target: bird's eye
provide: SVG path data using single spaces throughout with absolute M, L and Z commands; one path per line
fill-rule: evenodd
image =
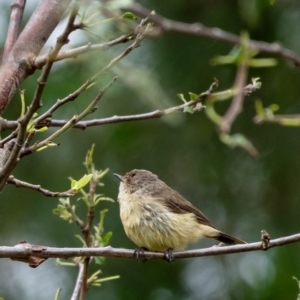
M 137 174 L 135 173 L 136 172 L 132 173 L 131 177 L 133 177 Z

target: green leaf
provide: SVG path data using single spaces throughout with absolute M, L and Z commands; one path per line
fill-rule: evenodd
M 76 238 L 79 239 L 79 240 L 82 244 L 84 247 L 88 247 L 87 246 L 83 238 L 79 235 L 75 235 Z
M 94 260 L 95 258 L 95 263 L 102 266 L 103 265 L 105 264 L 106 258 L 104 257 L 95 257 Z
M 263 116 L 264 114 L 264 108 L 261 101 L 260 100 L 256 100 L 255 102 L 255 106 L 256 114 L 260 116 Z
M 268 108 L 274 112 L 278 111 L 280 108 L 278 104 L 272 104 L 269 106 L 270 107 Z
M 123 19 L 136 20 L 138 19 L 136 15 L 130 12 L 125 12 L 122 16 Z
M 187 101 L 185 99 L 183 94 L 181 93 L 182 94 L 177 94 L 177 95 L 185 104 Z
M 190 92 L 189 91 L 190 100 L 193 101 L 197 99 L 198 97 L 198 95 L 194 93 Z
M 109 197 L 100 196 L 96 198 L 94 202 L 95 202 L 95 206 L 96 205 L 101 201 L 107 201 L 115 203 L 113 202 L 115 202 L 114 199 L 113 199 Z
M 184 113 L 188 113 L 193 114 L 194 113 L 193 108 L 189 106 L 185 106 L 183 110 Z
M 251 59 L 249 62 L 249 66 L 252 67 L 257 68 L 268 67 L 272 67 L 276 65 L 277 65 L 277 60 L 273 58 L 264 58 L 260 59 Z
M 93 174 L 85 174 L 82 178 L 77 181 L 73 179 L 72 178 L 71 185 L 71 189 L 76 191 L 83 188 L 83 187 L 89 183 L 93 176 Z
M 55 147 L 59 145 L 53 142 L 48 142 L 46 145 L 41 147 L 36 150 L 36 152 L 39 152 L 50 147 Z
M 73 217 L 71 213 L 67 211 L 66 207 L 64 206 L 66 205 L 59 205 L 54 209 L 52 210 L 53 214 L 57 215 L 61 218 L 65 220 L 70 222 L 71 224 L 73 221 Z M 74 207 L 73 205 L 72 210 L 75 210 L 75 206 Z
M 25 112 L 25 98 L 24 93 L 25 95 L 25 90 L 20 90 L 21 106 L 21 116 L 24 116 Z
M 241 134 L 235 134 L 231 135 L 225 134 L 220 134 L 220 140 L 227 145 L 232 148 L 239 147 L 244 148 L 250 155 L 254 156 L 258 156 L 258 153 L 256 149 L 253 145 L 246 137 Z
M 107 232 L 106 234 L 102 239 L 103 246 L 107 245 L 109 242 L 113 234 L 113 232 L 111 231 Z
M 89 170 L 90 172 L 93 167 L 93 156 L 95 148 L 95 144 L 92 144 L 91 148 L 92 149 L 88 150 L 85 160 L 84 164 L 88 170 L 88 172 Z

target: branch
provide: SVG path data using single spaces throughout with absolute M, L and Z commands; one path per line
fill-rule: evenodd
M 237 91 L 237 94 L 235 95 L 229 108 L 223 117 L 221 122 L 218 127 L 221 133 L 227 133 L 229 132 L 232 125 L 237 116 L 241 113 L 243 104 L 244 96 L 242 89 L 246 81 L 247 67 L 246 65 L 240 65 L 238 69 L 236 77 L 234 86 Z
M 33 73 L 32 62 L 33 58 L 36 57 L 59 22 L 63 14 L 71 1 L 72 0 L 42 0 L 39 4 L 14 45 L 5 64 L 1 66 L 0 73 L 0 115 L 1 115 L 12 98 L 20 84 L 25 80 L 28 75 Z
M 79 298 L 81 287 L 82 289 L 83 281 L 83 275 L 84 267 L 82 263 L 79 263 L 78 266 L 79 269 L 75 286 L 73 291 L 72 296 L 70 300 L 77 300 Z
M 82 119 L 96 110 L 96 106 L 101 99 L 105 93 L 115 82 L 117 78 L 115 77 L 107 86 L 100 90 L 100 91 L 93 101 L 87 106 L 85 110 L 78 115 L 73 116 L 70 120 L 65 123 L 64 126 L 42 141 L 36 143 L 30 147 L 27 148 L 23 150 L 20 156 L 21 157 L 22 157 L 40 149 L 48 146 L 49 143 L 52 143 L 52 141 L 61 135 L 69 129 L 71 128 Z
M 15 1 L 11 6 L 11 12 L 10 21 L 8 29 L 7 36 L 5 43 L 2 59 L 2 63 L 3 63 L 7 60 L 9 53 L 11 50 L 13 46 L 19 35 L 21 21 L 22 21 L 24 9 L 25 8 L 26 0 L 15 0 Z
M 183 111 L 186 106 L 195 107 L 196 109 L 197 104 L 202 102 L 206 100 L 208 96 L 224 98 L 228 99 L 236 94 L 233 90 L 228 90 L 221 92 L 213 93 L 209 90 L 203 93 L 195 100 L 190 101 L 180 105 L 165 109 L 161 110 L 157 110 L 150 112 L 139 114 L 123 116 L 118 116 L 116 115 L 111 117 L 84 121 L 78 122 L 71 127 L 74 128 L 83 130 L 88 127 L 104 125 L 124 122 L 146 120 L 150 119 L 161 118 L 176 111 Z M 58 127 L 62 127 L 66 125 L 68 121 L 66 120 L 61 120 L 51 119 L 46 122 L 46 124 L 42 124 L 39 126 Z M 12 129 L 16 128 L 18 124 L 17 121 L 10 121 L 2 119 L 3 131 L 8 129 Z M 243 90 L 244 95 L 248 95 L 257 90 L 258 89 L 257 84 L 252 83 L 244 87 Z M 224 97 L 221 95 L 224 94 Z
M 300 114 L 288 114 L 284 115 L 278 114 L 273 114 L 273 112 L 272 112 L 268 114 L 267 113 L 259 115 L 256 115 L 253 119 L 254 123 L 259 124 L 261 124 L 265 122 L 273 123 L 277 123 L 284 126 L 293 126 L 297 127 L 300 126 Z
M 56 192 L 50 191 L 41 187 L 40 185 L 36 185 L 23 181 L 19 180 L 15 178 L 12 175 L 8 177 L 7 183 L 15 185 L 17 187 L 21 187 L 30 189 L 35 190 L 39 192 L 48 197 L 69 197 L 74 196 L 75 193 L 71 190 L 63 192 Z
M 119 40 L 115 40 L 111 43 L 113 44 L 120 41 L 124 42 L 128 40 L 132 40 L 135 39 L 132 44 L 128 47 L 118 56 L 113 59 L 102 69 L 89 79 L 74 92 L 69 95 L 63 99 L 58 101 L 46 112 L 35 120 L 34 123 L 40 126 L 49 126 L 49 122 L 48 122 L 47 118 L 51 117 L 52 113 L 67 102 L 75 100 L 95 79 L 105 72 L 111 68 L 118 62 L 123 58 L 128 55 L 131 51 L 139 46 L 141 42 L 145 35 L 149 30 L 148 25 L 147 27 L 148 17 L 147 19 L 142 20 L 135 30 L 138 33 L 128 34 L 130 35 L 120 37 Z M 75 125 L 78 122 L 74 122 Z
M 197 104 L 204 102 L 208 97 L 214 98 L 220 101 L 224 100 L 236 95 L 235 89 L 231 90 L 227 90 L 215 93 L 211 93 L 215 83 L 213 83 L 211 87 L 205 92 L 199 95 L 197 99 L 187 102 L 183 104 L 166 109 L 162 110 L 156 110 L 151 112 L 140 114 L 131 115 L 125 116 L 114 116 L 106 118 L 101 119 L 97 119 L 79 122 L 72 128 L 75 128 L 84 130 L 88 127 L 124 122 L 145 120 L 157 118 L 161 118 L 169 114 L 173 113 L 177 111 L 184 111 L 184 108 L 189 107 L 194 107 L 194 110 L 198 110 Z M 248 95 L 257 90 L 259 84 L 253 83 L 249 84 L 242 89 L 243 95 Z M 49 127 L 61 127 L 65 125 L 67 121 L 65 120 L 57 120 L 53 119 L 49 121 Z M 7 122 L 12 122 L 11 120 Z
M 136 258 L 135 250 L 119 248 L 114 248 L 110 246 L 99 248 L 58 248 L 32 245 L 26 242 L 22 242 L 13 247 L 1 246 L 0 249 L 0 258 L 10 258 L 14 260 L 19 260 L 25 262 L 32 262 L 32 259 L 62 258 L 67 259 L 73 257 L 95 257 L 100 256 L 122 258 Z M 296 243 L 300 241 L 300 233 L 289 236 L 283 237 L 277 239 L 269 240 L 267 244 L 265 238 L 260 242 L 239 245 L 227 246 L 215 246 L 207 248 L 174 252 L 174 259 L 222 255 L 247 252 L 266 250 L 270 248 Z M 160 252 L 144 251 L 144 259 L 164 259 L 166 253 Z
M 123 35 L 115 39 L 105 43 L 97 44 L 93 44 L 89 43 L 86 45 L 72 49 L 60 51 L 54 60 L 55 62 L 70 58 L 75 58 L 80 55 L 91 51 L 102 50 L 106 50 L 111 47 L 118 44 L 123 43 L 127 43 L 127 42 L 132 40 L 134 35 L 130 34 L 128 35 Z M 45 54 L 36 58 L 34 62 L 34 67 L 38 69 L 39 69 L 45 65 L 47 61 L 49 55 Z
M 78 6 L 75 1 L 71 14 L 69 18 L 68 23 L 63 33 L 57 39 L 56 45 L 52 51 L 50 51 L 48 61 L 38 81 L 38 86 L 35 92 L 32 102 L 24 116 L 19 120 L 19 124 L 20 124 L 17 137 L 9 158 L 0 172 L 0 190 L 2 190 L 7 181 L 8 177 L 20 159 L 19 155 L 24 143 L 26 132 L 27 126 L 31 119 L 34 114 L 41 105 L 41 98 L 44 88 L 46 82 L 53 64 L 52 58 L 55 58 L 62 46 L 68 42 L 68 36 L 74 29 L 73 24 L 77 14 L 78 10 Z M 1 98 L 0 100 L 0 112 L 1 110 Z M 53 0 L 53 6 L 56 1 Z M 0 96 L 1 94 L 1 85 L 0 87 Z M 49 0 L 45 0 L 42 2 L 46 2 Z M 23 50 L 20 50 L 22 54 Z M 1 79 L 1 73 L 0 76 Z
M 156 34 L 160 34 L 164 32 L 173 31 L 193 35 L 206 37 L 211 39 L 223 41 L 235 45 L 240 43 L 240 38 L 239 36 L 222 30 L 218 28 L 212 28 L 206 27 L 200 23 L 189 24 L 168 19 L 159 15 L 151 15 L 149 19 L 155 23 L 158 27 L 156 32 Z M 249 40 L 249 48 L 258 50 L 263 53 L 283 57 L 292 62 L 297 66 L 300 66 L 300 56 L 296 53 L 284 47 L 278 43 L 269 43 L 261 41 Z M 127 8 L 126 8 L 137 15 L 142 17 L 150 15 L 150 10 L 149 10 L 138 3 L 135 4 Z M 154 29 L 153 34 L 155 33 Z

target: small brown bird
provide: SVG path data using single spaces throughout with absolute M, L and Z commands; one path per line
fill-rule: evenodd
M 182 250 L 186 248 L 188 244 L 193 243 L 203 238 L 213 238 L 226 244 L 245 244 L 246 242 L 219 231 L 216 227 L 212 225 L 202 212 L 193 205 L 177 192 L 168 186 L 155 175 L 149 171 L 136 169 L 127 173 L 123 176 L 114 174 L 120 181 L 118 199 L 120 206 L 120 216 L 127 236 L 137 245 L 142 248 L 146 248 L 152 251 Z

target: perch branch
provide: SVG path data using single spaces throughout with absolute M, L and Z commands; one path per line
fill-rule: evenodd
M 32 257 L 45 259 L 50 258 L 60 258 L 67 259 L 73 257 L 93 257 L 100 256 L 122 258 L 136 258 L 135 254 L 135 250 L 119 248 L 114 248 L 110 246 L 99 248 L 60 248 L 32 245 L 26 242 L 22 242 L 13 247 L 0 246 L 0 258 L 10 258 L 14 260 L 29 261 Z M 229 246 L 215 246 L 207 248 L 174 252 L 174 258 L 177 259 L 197 257 L 212 256 L 230 254 L 256 251 L 267 250 L 271 248 L 277 247 L 299 242 L 300 240 L 300 233 L 289 236 L 287 236 L 276 239 L 270 239 L 266 249 L 263 241 L 246 244 Z M 159 252 L 145 251 L 143 256 L 147 259 L 164 259 L 165 253 L 163 252 Z

